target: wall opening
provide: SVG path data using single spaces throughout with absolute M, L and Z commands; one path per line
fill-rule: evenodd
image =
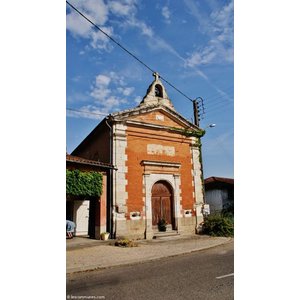
M 163 98 L 163 90 L 161 85 L 157 84 L 155 86 L 155 95 L 156 97 L 160 97 Z

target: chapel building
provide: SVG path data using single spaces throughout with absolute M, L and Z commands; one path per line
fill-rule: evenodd
M 185 133 L 201 129 L 180 115 L 175 109 L 157 73 L 154 73 L 155 78 L 149 87 L 144 98 L 137 107 L 108 115 L 81 143 L 71 154 L 84 158 L 109 163 L 117 169 L 111 169 L 108 181 L 107 228 L 112 237 L 145 238 L 152 239 L 158 232 L 158 222 L 163 218 L 167 223 L 167 232 L 176 232 L 180 234 L 193 234 L 198 231 L 200 225 L 203 220 L 202 209 L 204 203 L 200 157 L 198 137 L 190 136 Z

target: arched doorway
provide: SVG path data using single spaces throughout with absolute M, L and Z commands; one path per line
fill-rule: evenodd
M 158 181 L 153 185 L 151 193 L 152 193 L 151 199 L 152 209 L 152 225 L 155 226 L 157 225 L 160 219 L 164 219 L 167 223 L 172 225 L 172 230 L 174 227 L 174 221 L 173 194 L 173 190 L 171 186 L 165 181 Z

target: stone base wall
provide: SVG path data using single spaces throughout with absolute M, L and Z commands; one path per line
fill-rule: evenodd
M 178 220 L 178 232 L 181 234 L 193 234 L 197 231 L 195 230 L 196 226 L 196 217 L 194 216 L 190 217 L 186 217 L 180 218 Z
M 141 220 L 118 220 L 117 223 L 116 234 L 116 238 L 125 237 L 125 238 L 136 239 L 144 239 L 145 237 L 145 220 L 139 219 Z
M 116 238 L 120 238 L 139 239 L 152 239 L 154 234 L 154 230 L 150 230 L 145 233 L 146 224 L 145 219 L 135 220 L 127 220 L 123 219 L 117 221 L 116 232 Z M 190 217 L 177 218 L 178 232 L 183 235 L 187 234 L 188 235 L 195 234 L 197 230 L 196 229 L 196 216 Z

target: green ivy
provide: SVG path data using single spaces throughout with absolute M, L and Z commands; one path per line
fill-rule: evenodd
M 171 129 L 188 137 L 193 136 L 199 138 L 203 137 L 205 134 L 205 130 L 203 130 L 199 128 L 199 130 L 194 130 L 184 129 L 173 127 Z
M 101 173 L 90 171 L 92 172 L 83 172 L 79 170 L 66 170 L 66 194 L 72 196 L 95 197 L 99 197 L 102 193 L 102 182 L 103 176 Z

